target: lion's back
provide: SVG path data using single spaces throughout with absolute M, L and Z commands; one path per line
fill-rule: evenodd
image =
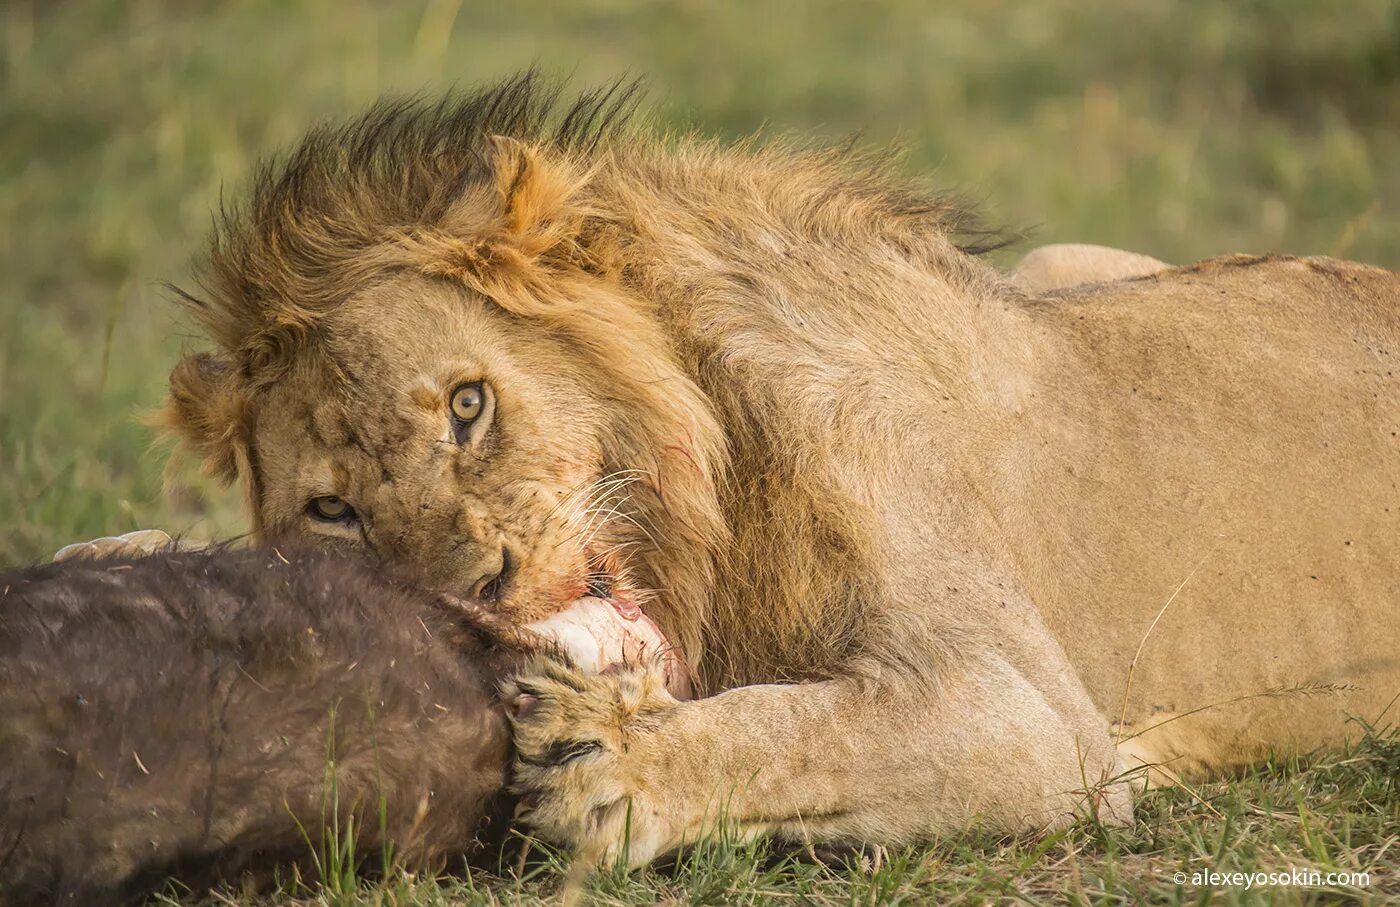
M 1142 278 L 1048 294 L 1027 306 L 1041 343 L 1041 362 L 1020 448 L 1025 458 L 999 479 L 1026 517 L 1018 543 L 1049 621 L 1101 707 L 1117 716 L 1127 661 L 1175 589 L 1136 672 L 1128 717 L 1183 711 L 1201 705 L 1303 684 L 1338 684 L 1358 687 L 1309 709 L 1253 702 L 1172 724 L 1177 755 L 1210 763 L 1214 754 L 1247 752 L 1258 741 L 1317 745 L 1343 734 L 1346 713 L 1374 714 L 1400 687 L 1393 591 L 1400 564 L 1395 545 L 1400 525 L 1400 274 L 1336 259 L 1231 256 Z

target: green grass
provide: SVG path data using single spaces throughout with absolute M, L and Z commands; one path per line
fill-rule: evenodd
M 313 120 L 354 111 L 383 93 L 427 91 L 496 77 L 535 63 L 584 83 L 627 73 L 649 76 L 659 124 L 738 136 L 760 129 L 904 143 L 909 170 L 982 199 L 993 221 L 1034 229 L 1034 241 L 1083 240 L 1120 245 L 1179 262 L 1231 251 L 1329 253 L 1400 267 L 1400 7 L 1392 0 L 1148 0 L 729 2 L 622 0 L 522 3 L 445 0 L 184 3 L 171 0 L 10 0 L 0 5 L 0 559 L 0 566 L 36 560 L 72 540 L 152 525 L 199 535 L 233 533 L 242 527 L 233 496 L 185 474 L 163 491 L 161 458 L 134 414 L 159 402 L 167 369 L 182 346 L 199 344 L 164 296 L 161 281 L 182 281 L 224 185 L 234 193 L 254 161 L 291 143 Z M 1198 901 L 1205 889 L 1175 889 L 1163 874 L 1178 867 L 1375 866 L 1371 897 L 1398 893 L 1396 741 L 1376 739 L 1358 754 L 1301 771 L 1270 769 L 1200 790 L 1209 807 L 1180 792 L 1149 796 L 1139 826 L 1114 833 L 1082 828 L 1057 839 L 943 842 L 893 859 L 878 871 L 833 872 L 721 846 L 671 873 L 597 879 L 593 891 L 603 904 L 654 900 L 877 903 L 893 895 L 939 901 L 1019 898 Z M 364 903 L 531 902 L 558 881 L 473 877 L 473 888 L 394 884 L 365 895 Z M 1227 903 L 1261 896 L 1220 889 L 1214 899 Z M 1280 888 L 1263 896 L 1289 902 L 1300 894 Z
M 584 883 L 582 901 L 603 906 L 666 903 L 729 905 L 808 904 L 812 905 L 977 904 L 995 900 L 1034 903 L 1086 902 L 1130 905 L 1144 903 L 1394 903 L 1400 896 L 1400 867 L 1393 852 L 1400 842 L 1400 735 L 1371 733 L 1350 749 L 1303 766 L 1295 761 L 1258 767 L 1233 780 L 1184 789 L 1155 789 L 1139 800 L 1137 822 L 1124 829 L 1085 823 L 1056 834 L 995 837 L 974 834 L 877 854 L 828 855 L 817 863 L 805 851 L 764 842 L 746 846 L 722 839 L 707 841 L 656 869 L 598 872 Z M 507 859 L 494 867 L 431 880 L 391 872 L 387 878 L 358 882 L 343 858 L 345 839 L 336 839 L 339 850 L 321 863 L 331 883 L 323 887 L 290 880 L 273 896 L 225 892 L 215 902 L 245 905 L 305 905 L 397 907 L 557 903 L 568 882 L 568 861 L 540 847 L 530 852 L 528 860 Z M 1192 875 L 1206 873 L 1365 874 L 1366 879 L 1328 887 L 1194 885 Z

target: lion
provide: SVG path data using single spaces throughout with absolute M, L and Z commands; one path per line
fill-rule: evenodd
M 529 76 L 461 97 L 382 104 L 351 123 L 314 129 L 290 156 L 261 170 L 245 203 L 224 212 L 188 306 L 213 343 L 175 366 L 163 422 L 213 475 L 243 487 L 253 528 L 413 566 L 436 584 L 527 623 L 591 594 L 653 619 L 689 667 L 699 696 L 679 702 L 646 662 L 591 673 L 551 664 L 520 676 L 510 689 L 524 823 L 585 859 L 643 864 L 722 825 L 734 834 L 891 845 L 973 827 L 1013 831 L 1058 827 L 1086 814 L 1126 823 L 1145 771 L 1173 779 L 1230 770 L 1267 756 L 1341 745 L 1400 693 L 1400 498 L 1394 485 L 1400 448 L 1400 277 L 1384 269 L 1323 258 L 1233 256 L 1173 269 L 1152 260 L 1006 276 L 979 257 L 999 241 L 967 207 L 897 174 L 884 155 L 777 141 L 728 144 L 695 136 L 652 139 L 628 123 L 637 95 L 618 85 L 564 102 Z

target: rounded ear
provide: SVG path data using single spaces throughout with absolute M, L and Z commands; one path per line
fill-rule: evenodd
M 488 137 L 492 169 L 495 175 L 494 188 L 502 216 L 499 232 L 492 240 L 513 247 L 531 258 L 544 254 L 576 234 L 583 211 L 578 204 L 579 193 L 590 176 L 558 156 L 547 157 L 538 149 L 508 136 L 492 135 Z
M 435 225 L 402 230 L 382 253 L 398 264 L 414 267 L 428 274 L 456 279 L 498 302 L 522 284 L 538 277 L 541 264 L 577 266 L 583 257 L 577 243 L 582 227 L 591 213 L 583 191 L 592 175 L 560 155 L 548 154 L 517 139 L 498 135 L 487 136 L 487 154 L 493 182 L 463 195 Z
M 242 464 L 247 463 L 246 420 L 246 396 L 232 366 L 226 361 L 208 353 L 184 356 L 172 370 L 169 381 L 169 396 L 153 421 L 165 433 L 175 436 L 183 447 L 201 461 L 204 472 L 229 484 L 239 479 Z

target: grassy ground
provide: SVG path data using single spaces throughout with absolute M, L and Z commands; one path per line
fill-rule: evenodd
M 1235 250 L 1340 254 L 1400 268 L 1400 7 L 1392 0 L 1177 0 L 985 0 L 972 4 L 914 2 L 666 3 L 628 0 L 516 3 L 444 0 L 197 3 L 172 0 L 8 0 L 0 5 L 0 447 L 0 566 L 34 560 L 71 540 L 151 525 L 202 534 L 238 531 L 231 497 L 185 475 L 163 494 L 160 458 L 134 414 L 159 401 L 165 371 L 182 345 L 199 343 L 175 318 L 159 282 L 182 279 L 224 185 L 234 190 L 254 160 L 291 142 L 311 121 L 357 109 L 382 93 L 437 89 L 500 75 L 534 63 L 586 82 L 626 72 L 650 76 L 661 122 L 737 136 L 761 128 L 905 143 L 910 169 L 983 198 L 993 220 L 1035 228 L 1035 241 L 1086 240 L 1127 246 L 1178 262 Z M 1125 832 L 1082 829 L 1051 839 L 946 842 L 894 858 L 877 871 L 834 872 L 721 847 L 664 874 L 600 878 L 595 893 L 603 903 L 654 900 L 877 903 L 892 899 L 1223 900 L 1327 898 L 1286 887 L 1256 891 L 1171 884 L 1176 869 L 1371 868 L 1372 887 L 1352 894 L 1400 897 L 1399 743 L 1375 737 L 1360 752 L 1300 772 L 1273 767 L 1230 783 L 1149 797 L 1140 824 Z M 403 904 L 534 900 L 558 880 L 476 879 L 476 888 L 379 887 L 365 897 Z
M 1196 788 L 1151 791 L 1140 800 L 1138 821 L 1128 830 L 1082 825 L 1054 835 L 997 838 L 971 836 L 898 851 L 815 862 L 802 853 L 761 844 L 745 847 L 714 840 L 659 869 L 596 874 L 585 883 L 580 900 L 588 904 L 838 905 L 1026 903 L 1184 904 L 1297 903 L 1395 903 L 1400 897 L 1400 866 L 1395 853 L 1400 815 L 1400 737 L 1371 735 L 1350 751 L 1304 767 L 1294 763 L 1263 766 L 1231 782 Z M 559 903 L 568 870 L 561 860 L 535 854 L 522 871 L 513 864 L 446 880 L 415 879 L 399 875 L 372 884 L 353 880 L 311 889 L 291 884 L 275 897 L 246 897 L 231 891 L 217 903 L 248 905 L 391 905 L 395 907 Z M 1196 884 L 1193 875 L 1210 871 L 1225 874 L 1285 873 L 1300 879 L 1308 872 L 1352 874 L 1349 884 L 1305 888 L 1294 884 Z

